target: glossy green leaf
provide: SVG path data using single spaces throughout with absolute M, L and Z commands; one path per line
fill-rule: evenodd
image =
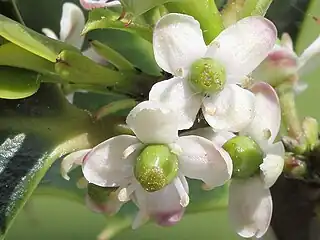
M 130 22 L 126 19 L 119 20 L 120 14 L 112 11 L 106 8 L 97 8 L 90 11 L 88 20 L 83 30 L 83 34 L 87 33 L 90 31 L 97 29 L 105 29 L 109 28 L 112 29 L 116 29 L 136 34 L 151 42 L 152 40 L 152 28 L 149 26 L 134 22 L 134 21 Z
M 120 0 L 121 4 L 124 6 L 124 10 L 128 13 L 135 15 L 133 16 L 138 16 L 148 11 L 153 8 L 166 3 L 170 2 L 187 1 L 185 0 L 147 0 L 149 1 L 141 0 Z
M 50 61 L 55 62 L 58 54 L 65 49 L 72 51 L 78 52 L 78 50 L 72 46 L 56 40 L 49 38 L 34 31 L 0 14 L 0 35 L 15 44 L 29 51 Z
M 0 107 L 1 111 L 0 118 L 0 176 L 1 180 L 0 185 L 0 239 L 3 239 L 15 218 L 52 164 L 56 159 L 69 152 L 79 149 L 91 147 L 95 145 L 112 134 L 112 120 L 103 124 L 94 124 L 90 116 L 85 112 L 76 108 L 69 104 L 56 86 L 49 84 L 43 84 L 38 92 L 30 98 L 19 100 L 0 100 Z
M 153 48 L 152 44 L 148 41 L 134 34 L 127 32 L 114 29 L 107 29 L 102 31 L 94 31 L 89 33 L 91 39 L 99 40 L 103 44 L 107 45 L 119 53 L 124 57 L 132 64 L 143 72 L 150 75 L 157 76 L 161 76 L 161 70 L 157 64 L 154 57 Z
M 0 98 L 9 99 L 19 99 L 31 96 L 39 89 L 40 85 L 40 81 L 41 75 L 35 72 L 22 69 L 7 67 L 0 67 Z
M 96 40 L 92 40 L 94 41 L 91 41 L 91 45 L 99 55 L 103 56 L 109 62 L 114 65 L 117 69 L 122 70 L 135 70 L 131 63 L 120 54 L 116 51 L 105 44 L 102 43 Z
M 12 43 L 7 43 L 0 46 L 0 65 L 17 67 L 32 70 L 41 73 L 45 74 L 56 75 L 54 68 L 54 63 L 53 63 L 26 50 Z

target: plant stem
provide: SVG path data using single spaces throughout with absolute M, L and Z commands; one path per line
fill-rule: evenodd
M 276 88 L 279 97 L 283 122 L 286 128 L 289 137 L 290 137 L 298 141 L 303 136 L 303 132 L 301 123 L 299 118 L 298 115 L 295 102 L 295 97 L 293 89 L 291 85 L 286 83 L 281 85 L 280 85 Z

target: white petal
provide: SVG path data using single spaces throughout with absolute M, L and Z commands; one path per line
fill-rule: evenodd
M 178 126 L 177 120 L 174 113 L 169 109 L 163 105 L 159 103 L 151 101 L 144 101 L 132 109 L 128 115 L 126 121 L 128 125 L 133 131 L 139 140 L 144 143 L 159 143 L 166 144 L 173 143 L 178 137 Z
M 202 33 L 199 22 L 194 19 L 193 17 L 186 15 L 174 13 L 164 15 L 155 25 L 153 37 L 153 44 L 155 59 L 160 67 L 167 72 L 171 73 L 175 76 L 181 76 L 187 74 L 187 71 L 192 63 L 196 60 L 204 56 L 207 48 L 203 39 Z
M 262 82 L 253 85 L 251 90 L 255 95 L 255 115 L 253 121 L 240 133 L 248 135 L 258 142 L 262 142 L 268 140 L 269 144 L 273 143 L 278 134 L 280 128 L 281 120 L 281 111 L 280 106 L 279 99 L 276 92 L 269 84 Z
M 301 76 L 310 72 L 314 70 L 320 66 L 320 34 L 317 39 L 303 52 L 299 59 L 300 60 L 300 64 L 299 75 Z
M 80 0 L 80 2 L 81 6 L 87 10 L 90 10 L 95 8 L 99 8 L 108 7 L 117 6 L 121 5 L 120 1 L 116 1 L 102 0 Z
M 71 153 L 64 158 L 61 163 L 61 174 L 64 179 L 69 180 L 70 180 L 70 177 L 68 175 L 68 173 L 74 169 L 76 167 L 81 165 L 86 154 L 92 150 L 90 149 L 83 149 L 85 150 L 81 150 Z
M 133 162 L 137 154 L 133 154 L 126 159 L 122 159 L 124 150 L 128 148 L 130 145 L 135 144 L 139 142 L 136 137 L 131 136 L 127 135 L 121 135 L 109 139 L 101 143 L 92 149 L 87 155 L 84 160 L 82 169 L 84 176 L 89 182 L 99 186 L 106 187 L 113 187 L 118 186 L 127 178 L 131 177 L 133 174 Z
M 234 84 L 228 84 L 221 92 L 216 95 L 209 96 L 204 98 L 203 103 L 202 111 L 205 118 L 209 125 L 216 131 L 228 131 L 237 132 L 241 130 L 249 124 L 252 120 L 254 116 L 254 110 L 255 98 L 254 94 L 249 91 L 242 88 Z
M 50 29 L 46 28 L 42 28 L 42 32 L 48 37 L 53 39 L 58 40 L 58 38 L 56 34 Z
M 234 133 L 226 131 L 215 132 L 211 127 L 207 127 L 203 128 L 200 128 L 190 131 L 183 135 L 195 135 L 206 138 L 207 139 L 213 142 L 219 146 L 221 147 L 225 142 L 236 136 Z
M 239 83 L 242 78 L 253 71 L 267 56 L 274 46 L 277 38 L 277 30 L 273 23 L 265 18 L 257 16 L 245 18 L 232 25 L 223 31 L 209 46 L 206 55 L 207 56 L 218 60 L 225 66 L 229 83 Z
M 277 155 L 267 154 L 265 158 L 264 157 L 263 162 L 260 166 L 260 170 L 261 170 L 260 174 L 262 179 L 264 183 L 265 188 L 270 188 L 276 181 L 281 174 L 283 170 L 284 166 L 284 158 L 280 156 Z
M 144 212 L 159 224 L 163 226 L 172 225 L 182 218 L 178 219 L 183 213 L 184 208 L 181 206 L 180 202 L 181 198 L 177 191 L 176 186 L 172 183 L 162 189 L 158 191 L 150 193 L 145 191 L 142 187 L 138 188 L 135 192 L 135 202 L 141 211 Z M 189 189 L 185 179 L 182 179 L 181 178 L 184 190 L 188 195 Z
M 226 181 L 230 179 L 232 172 L 232 161 L 229 155 L 226 151 L 221 148 L 217 146 L 212 142 L 204 138 L 197 136 L 183 136 L 185 137 L 180 137 L 177 143 L 182 148 L 183 152 L 178 156 L 179 160 L 179 168 L 182 174 L 190 178 L 202 180 L 209 188 L 212 188 L 223 185 Z
M 84 27 L 85 22 L 85 18 L 81 9 L 76 5 L 72 3 L 68 2 L 67 2 L 63 4 L 62 15 L 60 22 L 60 40 L 68 43 L 74 46 L 79 49 L 81 49 L 84 39 L 84 37 L 80 35 Z
M 263 149 L 266 154 L 270 154 L 277 155 L 283 157 L 285 156 L 285 149 L 283 144 L 280 140 L 279 142 L 277 142 L 273 144 L 268 144 L 267 146 L 263 147 Z
M 174 78 L 156 83 L 152 88 L 149 94 L 149 99 L 153 101 L 157 101 L 165 104 L 173 110 L 177 116 L 178 126 L 179 130 L 185 129 L 189 129 L 193 125 L 201 105 L 202 95 L 195 93 L 190 89 L 189 84 L 185 80 L 181 78 L 176 77 Z
M 289 34 L 287 33 L 283 33 L 281 37 L 281 46 L 282 46 L 289 50 L 293 51 L 293 42 Z
M 269 189 L 265 189 L 263 183 L 258 175 L 257 177 L 251 178 L 245 180 L 233 179 L 231 182 L 229 189 L 229 217 L 232 224 L 239 235 L 245 238 L 255 237 L 259 238 L 263 236 L 266 232 L 270 224 L 272 213 L 272 200 L 271 195 Z

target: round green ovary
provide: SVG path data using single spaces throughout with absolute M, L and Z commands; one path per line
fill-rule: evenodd
M 203 58 L 196 61 L 191 65 L 191 69 L 188 78 L 191 85 L 196 92 L 207 93 L 215 93 L 221 91 L 225 85 L 226 77 L 225 69 L 222 64 L 215 60 L 210 58 Z
M 263 160 L 264 154 L 259 145 L 255 142 L 249 137 L 243 136 L 237 136 L 224 143 L 223 147 L 229 154 L 232 159 L 233 163 L 233 177 L 238 178 L 248 178 L 259 172 L 259 167 Z
M 135 166 L 135 176 L 142 186 L 146 191 L 151 192 L 157 191 L 161 189 L 171 182 L 177 175 L 178 167 L 178 160 L 176 155 L 172 153 L 168 147 L 164 145 L 150 145 L 145 147 L 137 159 Z

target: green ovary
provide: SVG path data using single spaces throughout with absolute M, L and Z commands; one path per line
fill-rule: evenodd
M 226 74 L 224 66 L 216 60 L 209 58 L 203 58 L 194 62 L 191 66 L 190 72 L 188 78 L 189 81 L 192 87 L 196 92 L 207 93 L 217 93 L 223 89 L 226 81 Z
M 178 168 L 178 159 L 176 155 L 171 152 L 169 148 L 165 145 L 149 145 L 144 148 L 138 157 L 136 162 L 134 171 L 136 179 L 140 182 L 141 186 L 148 192 L 152 192 L 160 190 L 171 182 L 177 176 Z
M 259 165 L 263 162 L 264 154 L 262 150 L 256 142 L 249 137 L 245 136 L 237 136 L 224 143 L 223 147 L 229 154 L 233 162 L 233 178 L 248 178 L 254 175 L 259 172 Z

